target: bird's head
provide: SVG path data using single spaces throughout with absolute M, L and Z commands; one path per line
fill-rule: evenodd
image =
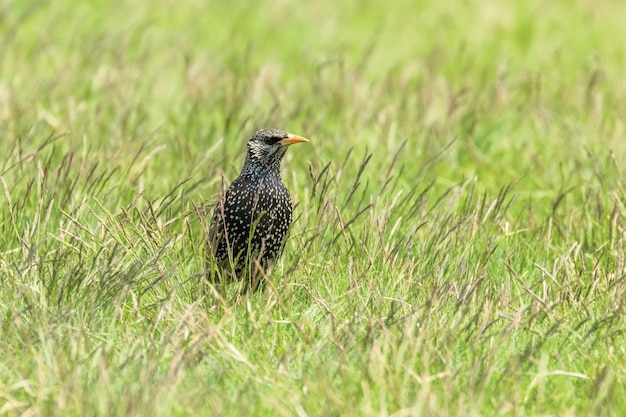
M 282 130 L 274 129 L 263 129 L 254 133 L 248 142 L 247 147 L 247 154 L 245 167 L 261 170 L 279 169 L 281 161 L 289 145 L 304 142 L 309 142 L 306 138 L 288 133 Z

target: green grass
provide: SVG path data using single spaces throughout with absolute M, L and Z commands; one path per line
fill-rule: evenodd
M 626 25 L 626 6 L 610 0 L 483 2 L 280 2 L 8 2 L 0 10 L 0 416 L 382 415 L 405 416 L 620 416 L 626 414 L 626 128 Z M 204 268 L 202 211 L 215 200 L 224 175 L 232 181 L 242 164 L 247 136 L 260 127 L 277 127 L 311 138 L 311 143 L 291 148 L 284 162 L 284 178 L 297 205 L 290 241 L 265 291 L 225 305 L 204 302 L 200 274 Z

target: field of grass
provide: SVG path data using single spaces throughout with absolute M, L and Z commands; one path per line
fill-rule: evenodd
M 299 416 L 624 416 L 626 410 L 626 4 L 612 0 L 477 2 L 431 1 L 202 2 L 146 1 L 122 2 L 56 0 L 52 2 L 8 1 L 0 9 L 0 416 L 219 416 L 260 415 Z M 283 163 L 283 177 L 297 206 L 291 236 L 265 291 L 236 302 L 232 287 L 225 305 L 203 300 L 203 212 L 210 209 L 225 178 L 232 181 L 243 163 L 246 139 L 261 127 L 275 127 L 308 137 L 311 143 L 291 147 Z

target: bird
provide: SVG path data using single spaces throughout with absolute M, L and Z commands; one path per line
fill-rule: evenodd
M 279 129 L 262 129 L 255 132 L 248 141 L 246 158 L 239 175 L 219 198 L 212 215 L 208 230 L 206 265 L 207 274 L 210 282 L 218 287 L 222 284 L 243 281 L 244 292 L 256 291 L 266 276 L 268 271 L 282 255 L 288 231 L 292 221 L 293 208 L 290 194 L 281 177 L 281 163 L 288 146 L 309 141 L 308 139 Z

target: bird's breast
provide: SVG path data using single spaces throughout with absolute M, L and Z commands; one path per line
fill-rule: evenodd
M 284 215 L 291 215 L 292 207 L 291 199 L 288 190 L 279 178 L 269 176 L 258 179 L 253 179 L 239 178 L 233 182 L 227 193 L 227 206 L 237 208 L 241 215 L 247 214 L 256 217 L 262 212 L 271 217 L 280 217 Z

